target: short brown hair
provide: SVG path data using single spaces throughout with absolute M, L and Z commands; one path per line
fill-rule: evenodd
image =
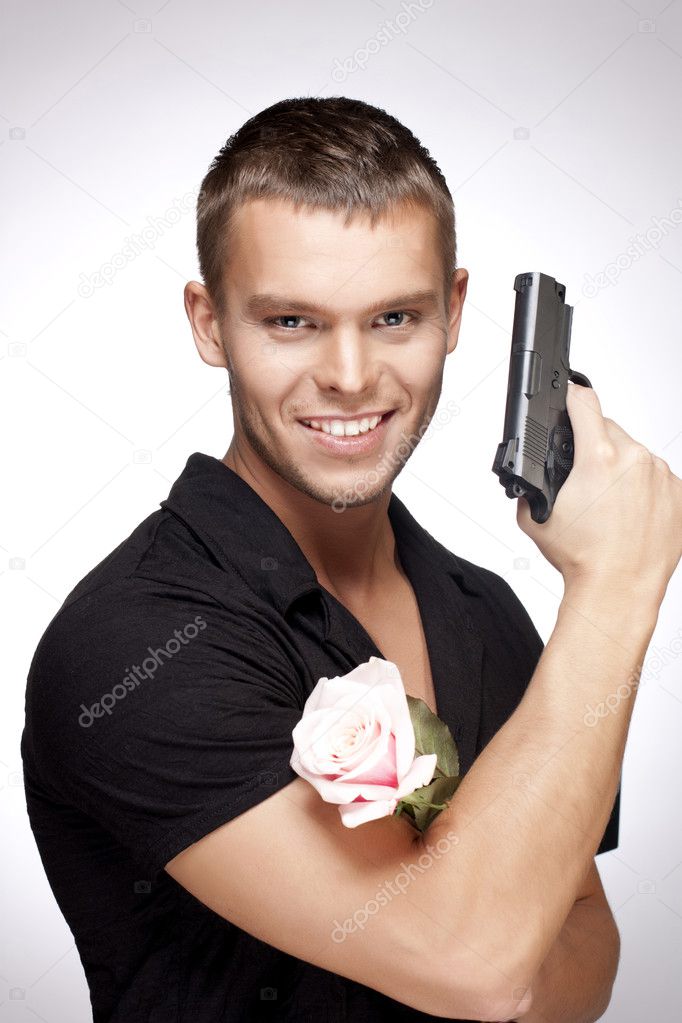
M 369 213 L 371 225 L 398 204 L 407 203 L 430 208 L 437 218 L 446 294 L 456 265 L 456 238 L 454 204 L 444 177 L 430 153 L 407 128 L 384 110 L 359 100 L 340 96 L 324 98 L 308 97 L 285 99 L 257 113 L 230 136 L 212 162 L 202 183 L 197 204 L 197 249 L 201 276 L 221 319 L 224 313 L 223 280 L 229 252 L 229 236 L 232 216 L 241 203 L 251 198 L 282 198 L 298 207 L 304 205 L 335 211 L 346 211 L 346 224 L 358 210 Z

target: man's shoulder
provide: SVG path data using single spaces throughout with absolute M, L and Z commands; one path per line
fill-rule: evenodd
M 89 764 L 99 745 L 107 749 L 142 738 L 148 724 L 172 713 L 196 734 L 209 727 L 207 710 L 218 695 L 227 693 L 230 679 L 240 679 L 257 651 L 269 679 L 282 678 L 286 687 L 290 667 L 279 645 L 260 623 L 257 601 L 232 601 L 214 593 L 216 587 L 201 567 L 193 576 L 190 556 L 169 566 L 166 558 L 180 549 L 161 534 L 176 527 L 156 512 L 77 584 L 42 633 L 31 660 L 26 681 L 25 722 L 22 750 L 28 766 L 46 773 L 49 764 Z M 106 718 L 106 729 L 92 728 L 97 718 Z M 193 553 L 196 565 L 204 564 L 198 547 Z M 223 579 L 231 574 L 220 568 Z
M 65 598 L 57 614 L 61 615 L 79 602 L 101 604 L 117 600 L 116 590 L 128 592 L 145 589 L 145 580 L 155 578 L 158 582 L 188 579 L 196 583 L 200 577 L 204 562 L 201 545 L 172 514 L 162 509 L 156 509 L 138 524 L 129 535 L 88 571 L 72 588 Z M 187 571 L 187 564 L 192 564 L 193 570 Z
M 258 622 L 257 605 L 239 577 L 214 564 L 199 540 L 170 513 L 159 509 L 147 517 L 123 541 L 79 580 L 47 625 L 34 652 L 29 671 L 29 680 L 58 679 L 62 690 L 71 683 L 83 687 L 86 680 L 125 672 L 128 665 L 143 658 L 149 646 L 173 642 L 177 630 L 204 631 L 204 643 L 215 644 L 217 635 L 225 646 L 241 642 L 253 645 Z M 193 644 L 197 652 L 203 644 Z

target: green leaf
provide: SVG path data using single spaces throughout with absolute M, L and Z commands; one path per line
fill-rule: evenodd
M 424 832 L 446 806 L 460 783 L 460 777 L 441 777 L 405 796 L 399 801 L 394 812 L 397 816 L 402 813 L 419 831 Z
M 415 737 L 415 756 L 435 754 L 437 759 L 432 781 L 399 800 L 393 815 L 403 815 L 413 827 L 423 833 L 433 821 L 447 806 L 460 782 L 460 769 L 457 745 L 447 725 L 421 699 L 407 695 L 408 706 Z
M 436 754 L 437 760 L 435 777 L 454 778 L 459 777 L 459 757 L 456 744 L 446 723 L 433 713 L 426 703 L 422 699 L 407 695 L 407 701 L 415 736 L 415 755 Z

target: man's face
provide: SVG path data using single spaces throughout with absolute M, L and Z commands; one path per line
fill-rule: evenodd
M 226 315 L 219 329 L 229 364 L 236 447 L 257 475 L 266 466 L 302 493 L 336 509 L 367 504 L 389 488 L 417 444 L 436 409 L 441 389 L 445 355 L 455 347 L 466 283 L 452 291 L 456 315 L 454 324 L 450 292 L 444 294 L 442 257 L 437 238 L 435 215 L 425 210 L 407 209 L 370 227 L 368 218 L 358 216 L 345 227 L 342 214 L 295 207 L 280 200 L 256 200 L 245 203 L 236 214 L 224 284 Z M 341 437 L 333 419 L 356 420 L 355 435 Z M 330 423 L 332 435 L 303 422 Z M 371 429 L 377 414 L 384 414 L 378 425 Z

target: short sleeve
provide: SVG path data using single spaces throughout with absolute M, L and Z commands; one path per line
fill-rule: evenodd
M 488 570 L 479 569 L 485 590 L 489 625 L 484 624 L 485 648 L 483 669 L 482 709 L 478 746 L 479 752 L 505 722 L 517 707 L 532 677 L 545 645 L 528 612 L 508 582 L 502 577 Z M 620 798 L 620 785 L 609 819 L 596 854 L 614 850 L 618 845 Z
M 99 822 L 150 874 L 156 874 L 176 854 L 211 831 L 254 806 L 298 777 L 289 763 L 293 748 L 292 731 L 303 712 L 304 697 L 295 671 L 275 637 L 259 633 L 253 619 L 225 609 L 208 598 L 130 595 L 117 601 L 91 601 L 87 597 L 52 620 L 33 658 L 27 692 L 27 715 L 34 765 L 61 795 Z

